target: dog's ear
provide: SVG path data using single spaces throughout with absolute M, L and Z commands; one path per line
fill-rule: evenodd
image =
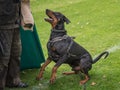
M 63 15 L 63 19 L 65 23 L 66 22 L 67 25 L 68 23 L 69 25 L 70 21 L 68 18 Z

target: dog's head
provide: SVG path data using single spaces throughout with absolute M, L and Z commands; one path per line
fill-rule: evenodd
M 46 15 L 50 18 L 45 18 L 45 21 L 49 22 L 52 26 L 52 28 L 54 28 L 58 25 L 63 25 L 65 21 L 67 25 L 68 24 L 70 23 L 70 20 L 64 16 L 64 15 L 59 12 L 55 12 L 51 10 L 47 9 L 46 10 Z

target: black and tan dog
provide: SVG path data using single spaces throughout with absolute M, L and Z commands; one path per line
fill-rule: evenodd
M 47 44 L 48 52 L 48 57 L 46 61 L 42 66 L 40 70 L 39 75 L 37 77 L 38 80 L 42 78 L 43 77 L 43 73 L 45 69 L 45 68 L 52 60 L 56 63 L 53 68 L 52 71 L 51 77 L 50 79 L 50 83 L 54 83 L 54 82 L 56 78 L 56 73 L 59 66 L 64 63 L 67 64 L 69 64 L 72 68 L 72 72 L 65 72 L 62 74 L 68 75 L 73 74 L 77 74 L 79 71 L 85 74 L 85 79 L 80 81 L 80 83 L 81 85 L 86 83 L 89 79 L 90 78 L 88 72 L 92 67 L 92 64 L 96 63 L 103 55 L 105 55 L 104 59 L 105 58 L 107 57 L 109 53 L 106 51 L 102 53 L 96 58 L 93 61 L 92 58 L 88 51 L 74 41 L 73 38 L 67 35 L 67 31 L 65 29 L 64 23 L 66 22 L 68 25 L 70 22 L 64 15 L 59 12 L 54 12 L 50 10 L 49 11 L 47 8 L 46 13 L 49 18 L 45 18 L 45 21 L 49 22 L 52 26 L 51 34 L 49 40 Z

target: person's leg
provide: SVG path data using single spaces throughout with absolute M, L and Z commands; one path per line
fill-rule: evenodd
M 10 62 L 9 63 L 7 76 L 6 83 L 9 87 L 27 87 L 27 84 L 21 82 L 20 75 L 20 63 L 21 49 L 21 43 L 20 36 L 20 32 L 19 28 L 18 28 L 14 30 L 13 36 L 11 49 Z
M 5 88 L 5 84 L 7 72 L 7 67 L 6 67 L 0 63 L 0 90 L 3 90 Z
M 12 38 L 12 34 L 11 30 L 0 30 L 0 90 L 3 90 L 5 86 L 6 78 L 8 67 L 9 60 L 11 47 Z

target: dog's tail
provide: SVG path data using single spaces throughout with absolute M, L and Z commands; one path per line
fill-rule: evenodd
M 98 56 L 94 59 L 92 63 L 94 64 L 95 63 L 104 55 L 105 55 L 104 59 L 107 58 L 108 54 L 109 56 L 109 52 L 107 51 L 102 52 L 99 56 Z

